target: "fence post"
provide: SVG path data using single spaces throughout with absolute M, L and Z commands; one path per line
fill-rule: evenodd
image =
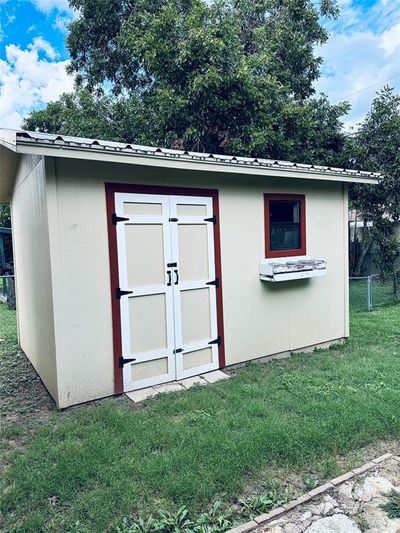
M 372 282 L 373 278 L 370 274 L 367 279 L 367 285 L 368 303 L 368 311 L 372 311 L 373 309 L 372 289 Z

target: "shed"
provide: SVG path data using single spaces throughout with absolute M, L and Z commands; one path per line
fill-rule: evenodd
M 349 336 L 348 283 L 348 182 L 376 183 L 378 174 L 287 162 L 165 149 L 34 132 L 0 130 L 0 201 L 11 201 L 19 338 L 20 345 L 60 408 L 103 397 L 181 379 L 255 359 L 285 356 L 294 351 L 328 346 Z

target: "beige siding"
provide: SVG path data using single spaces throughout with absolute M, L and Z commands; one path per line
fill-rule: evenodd
M 112 354 L 113 350 L 108 245 L 104 182 L 111 182 L 219 188 L 226 360 L 227 365 L 288 350 L 292 350 L 347 336 L 347 281 L 346 206 L 342 183 L 276 178 L 257 178 L 138 167 L 123 165 L 57 159 L 53 171 L 48 173 L 51 250 L 55 305 L 55 324 L 57 335 L 57 361 L 59 377 L 59 405 L 65 406 L 114 393 Z M 328 273 L 326 277 L 303 281 L 274 284 L 259 281 L 258 270 L 259 261 L 264 257 L 264 231 L 263 192 L 306 193 L 307 211 L 307 251 L 311 256 L 328 260 Z
M 43 157 L 29 156 L 23 156 L 19 163 L 12 203 L 12 217 L 17 297 L 19 340 L 21 347 L 41 377 L 46 387 L 54 398 L 58 396 L 55 348 L 51 276 L 45 176 L 44 161 Z

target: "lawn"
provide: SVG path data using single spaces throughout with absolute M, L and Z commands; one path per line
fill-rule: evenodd
M 185 504 L 194 517 L 218 498 L 225 509 L 237 505 L 238 499 L 262 494 L 271 487 L 282 493 L 289 488 L 296 494 L 361 462 L 367 452 L 373 457 L 382 453 L 382 441 L 396 440 L 400 435 L 400 334 L 399 330 L 400 306 L 386 307 L 371 313 L 354 313 L 351 318 L 351 340 L 341 347 L 268 364 L 253 363 L 237 371 L 232 378 L 214 385 L 161 396 L 138 407 L 122 397 L 97 402 L 57 413 L 45 393 L 34 388 L 29 391 L 29 398 L 41 396 L 37 404 L 31 402 L 27 411 L 20 407 L 28 395 L 22 385 L 11 386 L 23 357 L 16 354 L 14 314 L 0 306 L 0 369 L 8 388 L 18 398 L 2 403 L 4 447 L 2 477 L 3 492 L 1 506 L 0 530 L 8 531 L 95 532 L 124 530 L 121 525 L 125 516 L 128 524 L 138 516 L 145 517 L 161 508 L 174 511 Z M 31 371 L 24 367 L 29 379 L 35 379 Z M 12 373 L 6 370 L 14 364 Z

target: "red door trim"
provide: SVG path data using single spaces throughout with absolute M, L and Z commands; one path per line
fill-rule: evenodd
M 219 208 L 219 197 L 218 190 L 210 189 L 175 187 L 146 185 L 105 183 L 107 220 L 109 244 L 111 296 L 113 331 L 114 382 L 116 395 L 123 392 L 123 377 L 122 370 L 119 366 L 119 359 L 122 353 L 121 325 L 120 306 L 114 294 L 119 285 L 117 245 L 116 226 L 112 224 L 112 216 L 115 211 L 115 192 L 121 192 L 143 194 L 159 194 L 185 196 L 207 196 L 213 198 L 213 211 L 216 218 L 216 224 L 214 224 L 214 246 L 216 277 L 219 278 L 219 285 L 216 289 L 217 321 L 218 335 L 221 339 L 219 350 L 219 368 L 225 367 L 224 331 L 223 314 L 222 272 L 220 243 Z
M 264 196 L 264 213 L 265 235 L 265 258 L 271 258 L 286 257 L 306 255 L 306 210 L 305 195 L 299 194 L 286 194 L 266 193 Z M 301 246 L 299 249 L 272 251 L 270 248 L 270 223 L 269 204 L 270 200 L 279 201 L 300 201 L 300 240 Z

